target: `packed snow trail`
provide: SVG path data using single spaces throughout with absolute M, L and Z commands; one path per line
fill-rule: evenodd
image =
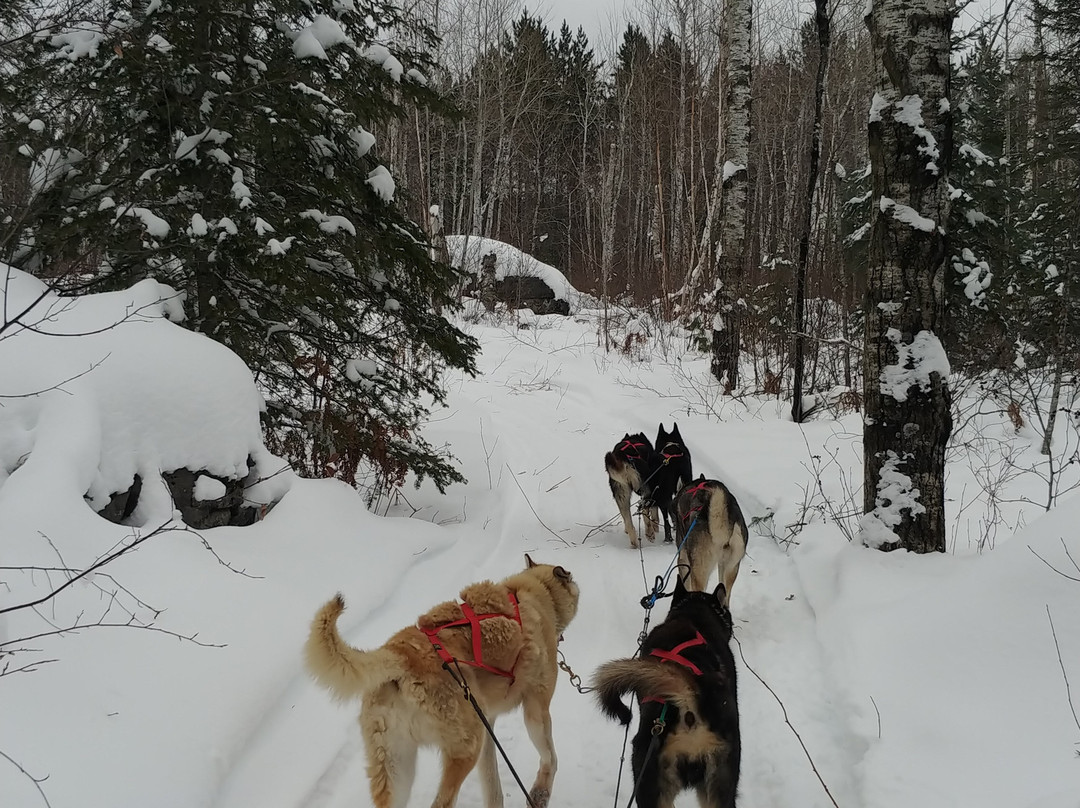
M 462 382 L 452 396 L 451 411 L 431 428 L 462 462 L 470 482 L 440 496 L 427 489 L 407 494 L 417 516 L 444 523 L 438 533 L 448 539 L 439 551 L 412 548 L 415 556 L 389 598 L 365 614 L 346 611 L 342 631 L 357 647 L 374 647 L 437 601 L 455 597 L 461 586 L 483 577 L 500 578 L 521 569 L 524 554 L 569 568 L 582 587 L 580 610 L 562 645 L 568 663 L 586 682 L 600 662 L 634 653 L 645 614 L 639 602 L 671 562 L 677 544 L 644 543 L 641 553 L 631 550 L 619 519 L 585 540 L 585 534 L 617 513 L 603 469 L 602 456 L 626 430 L 655 435 L 656 423 L 678 420 L 694 456 L 695 470 L 733 482 L 749 518 L 761 513 L 772 492 L 757 493 L 737 474 L 724 474 L 734 459 L 711 451 L 703 421 L 669 409 L 674 403 L 629 389 L 602 390 L 609 378 L 597 375 L 592 349 L 579 342 L 552 349 L 491 328 L 484 337 L 483 376 Z M 859 745 L 837 735 L 839 700 L 825 675 L 809 603 L 790 559 L 773 541 L 753 533 L 731 604 L 745 658 L 779 695 L 835 795 L 851 795 Z M 250 738 L 225 777 L 215 807 L 236 808 L 257 804 L 320 808 L 369 804 L 355 704 L 335 705 L 300 671 L 298 654 L 296 675 Z M 744 668 L 738 650 L 740 705 L 743 744 L 740 804 L 814 808 L 831 805 L 773 696 Z M 562 672 L 552 711 L 559 765 L 552 805 L 587 808 L 614 803 L 624 729 L 602 717 L 591 699 L 576 692 Z M 537 760 L 518 711 L 499 718 L 495 730 L 524 782 L 531 783 Z M 439 764 L 434 751 L 421 755 L 410 806 L 429 805 L 437 785 Z M 482 803 L 476 776 L 469 776 L 459 800 L 463 806 Z M 500 770 L 508 804 L 524 800 L 501 760 Z M 661 600 L 650 615 L 653 627 L 664 618 L 669 601 Z M 618 800 L 629 800 L 629 754 Z M 598 411 L 597 401 L 626 403 Z M 530 407 L 514 407 L 518 395 L 528 398 Z M 697 799 L 688 791 L 679 804 Z

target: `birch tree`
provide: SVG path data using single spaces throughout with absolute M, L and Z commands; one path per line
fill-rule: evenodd
M 722 75 L 723 85 L 728 88 L 724 108 L 721 146 L 726 156 L 723 166 L 722 207 L 720 226 L 720 257 L 713 317 L 711 372 L 730 391 L 737 386 L 739 353 L 738 299 L 745 260 L 746 244 L 747 201 L 749 185 L 748 160 L 750 136 L 751 82 L 751 32 L 753 12 L 753 0 L 729 0 L 726 4 L 724 18 L 725 49 Z
M 876 89 L 870 106 L 868 132 L 873 184 L 871 229 L 865 304 L 864 399 L 864 515 L 860 525 L 862 542 L 886 550 L 904 548 L 917 552 L 945 551 L 944 474 L 945 449 L 952 429 L 948 361 L 938 336 L 944 324 L 944 282 L 947 255 L 948 175 L 952 130 L 949 104 L 951 15 L 944 0 L 874 0 L 868 19 L 876 73 Z

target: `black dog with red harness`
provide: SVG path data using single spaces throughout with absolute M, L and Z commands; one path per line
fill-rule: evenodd
M 693 480 L 692 460 L 689 450 L 683 440 L 676 422 L 670 434 L 666 431 L 662 422 L 659 426 L 652 463 L 648 476 L 650 483 L 649 499 L 657 507 L 664 520 L 665 542 L 673 542 L 674 538 L 671 533 L 671 522 L 676 521 L 673 501 L 678 491 Z
M 676 795 L 684 789 L 695 788 L 702 808 L 734 808 L 739 775 L 741 753 L 735 663 L 729 644 L 732 634 L 732 616 L 724 604 L 725 588 L 721 582 L 713 593 L 688 591 L 678 579 L 668 617 L 647 635 L 636 658 L 611 661 L 598 668 L 594 683 L 602 712 L 626 725 L 631 721 L 631 711 L 620 698 L 629 691 L 639 698 L 641 718 L 633 743 L 632 763 L 637 802 L 640 808 L 658 808 L 672 805 Z

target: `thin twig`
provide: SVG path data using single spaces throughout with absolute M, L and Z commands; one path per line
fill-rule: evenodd
M 1080 719 L 1078 719 L 1076 710 L 1071 697 L 1071 690 L 1065 667 L 1062 659 L 1061 652 L 1051 615 L 1048 603 L 1046 609 L 1050 625 L 1060 667 L 1062 671 L 1068 701 L 1074 722 L 1080 730 Z
M 516 473 L 510 468 L 509 464 L 505 464 L 520 491 L 533 514 L 541 525 L 550 533 L 565 544 L 567 547 L 572 546 L 569 542 L 558 534 L 543 522 L 535 510 L 521 486 L 516 477 Z
M 128 544 L 121 544 L 119 548 L 99 559 L 84 570 L 72 577 L 52 591 L 35 600 L 0 609 L 0 615 L 37 606 L 57 596 L 60 592 L 119 557 L 133 550 L 147 540 L 161 533 L 171 530 L 179 530 L 184 528 L 169 527 L 169 523 L 165 523 L 150 532 L 136 538 Z
M 839 807 L 829 788 L 821 776 L 808 750 L 799 733 L 789 719 L 785 705 L 770 686 L 748 663 L 743 652 L 741 643 L 737 637 L 733 637 L 739 649 L 740 656 L 745 666 L 771 694 L 781 708 L 785 722 L 789 727 L 797 739 L 805 754 L 815 775 L 835 808 Z
M 1051 564 L 1029 545 L 1028 544 L 1028 549 L 1041 561 L 1053 571 L 1074 582 L 1080 582 L 1080 578 L 1072 576 L 1060 570 Z
M 581 543 L 582 545 L 590 537 L 594 534 L 603 530 L 612 524 L 618 519 L 620 518 L 620 514 L 616 512 L 616 514 L 603 523 L 596 526 L 591 526 L 591 529 L 587 533 Z
M 47 807 L 51 808 L 51 805 L 40 784 L 49 777 L 39 778 L 35 778 L 22 766 L 15 760 L 1 750 L 0 751 L 0 757 L 4 758 L 16 768 L 28 779 L 33 783 L 41 798 Z

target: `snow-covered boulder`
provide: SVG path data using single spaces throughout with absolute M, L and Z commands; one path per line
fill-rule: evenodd
M 583 295 L 573 288 L 563 273 L 556 268 L 544 263 L 506 243 L 476 236 L 450 235 L 446 239 L 451 264 L 475 276 L 478 288 L 481 284 L 485 260 L 490 263 L 493 255 L 495 278 L 494 296 L 513 308 L 528 308 L 539 314 L 568 314 L 577 312 L 581 307 Z
M 288 487 L 292 473 L 263 446 L 259 416 L 264 403 L 248 368 L 236 355 L 215 341 L 177 325 L 184 317 L 181 296 L 169 287 L 147 279 L 125 291 L 63 298 L 33 277 L 0 263 L 0 295 L 6 319 L 0 326 L 0 509 L 17 506 L 21 491 L 48 491 L 56 501 L 82 502 L 111 519 L 143 525 L 168 521 L 178 511 L 191 526 L 251 523 L 262 507 L 278 499 Z M 196 497 L 195 483 L 200 474 L 218 482 L 201 486 L 204 493 L 219 493 L 214 499 Z

